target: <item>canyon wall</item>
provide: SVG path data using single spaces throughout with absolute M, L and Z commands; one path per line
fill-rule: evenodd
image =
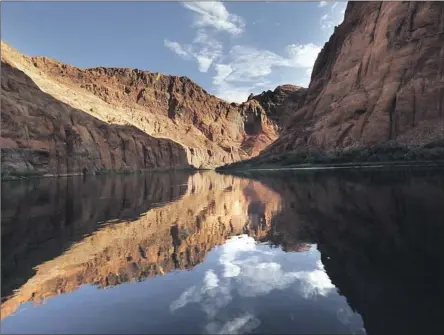
M 228 103 L 210 94 L 186 77 L 169 76 L 135 69 L 105 68 L 80 69 L 45 57 L 28 57 L 2 42 L 2 114 L 3 128 L 1 145 L 5 158 L 2 166 L 5 171 L 27 169 L 56 174 L 78 172 L 85 168 L 90 172 L 102 169 L 133 169 L 160 167 L 177 168 L 181 167 L 210 168 L 253 157 L 277 138 L 279 129 L 277 122 L 269 116 L 258 101 L 252 100 L 242 104 Z M 69 142 L 74 140 L 65 136 L 77 138 L 74 149 L 70 149 Z M 46 160 L 51 161 L 44 166 L 34 161 Z M 107 133 L 111 133 L 110 144 L 106 142 Z M 51 136 L 53 129 L 60 134 Z M 76 117 L 70 118 L 74 109 Z M 24 127 L 17 131 L 21 123 Z M 88 159 L 80 158 L 82 154 Z
M 2 92 L 1 116 L 2 126 L 1 136 L 2 158 L 2 173 L 15 172 L 43 174 L 47 173 L 59 175 L 77 173 L 89 173 L 102 169 L 118 169 L 133 170 L 137 169 L 182 168 L 189 167 L 185 150 L 182 146 L 168 139 L 155 138 L 130 125 L 111 125 L 60 101 L 40 89 L 26 74 L 2 61 L 2 74 L 1 78 Z
M 440 2 L 348 2 L 343 23 L 338 26 L 317 57 L 303 106 L 294 110 L 286 121 L 284 134 L 265 151 L 263 155 L 276 154 L 288 151 L 327 150 L 335 148 L 366 147 L 377 145 L 397 145 L 416 146 L 444 140 L 444 4 Z

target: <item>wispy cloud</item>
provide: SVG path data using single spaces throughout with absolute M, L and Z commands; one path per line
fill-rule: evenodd
M 189 55 L 189 54 L 179 43 L 172 41 L 166 40 L 165 38 L 164 42 L 164 46 L 166 47 L 180 56 L 184 57 L 188 57 Z
M 319 52 L 321 51 L 321 47 L 312 43 L 300 45 L 294 44 L 290 44 L 292 45 L 287 46 L 286 50 L 289 56 L 290 64 L 292 64 L 296 67 L 299 67 L 308 69 L 312 68 Z
M 229 62 L 225 64 L 215 64 L 215 68 L 216 74 L 213 78 L 213 84 L 217 95 L 227 100 L 239 102 L 245 101 L 249 94 L 257 88 L 259 83 L 266 83 L 272 85 L 268 78 L 273 72 L 274 68 L 285 67 L 295 69 L 304 69 L 304 77 L 300 77 L 301 82 L 292 82 L 300 85 L 307 84 L 305 73 L 310 73 L 321 47 L 311 43 L 302 45 L 293 44 L 286 47 L 286 55 L 282 56 L 268 50 L 263 50 L 245 46 L 237 45 L 232 48 L 228 56 Z
M 223 3 L 215 1 L 209 1 L 207 2 L 187 2 L 183 3 L 185 7 L 195 13 L 195 20 L 194 24 L 199 27 L 212 27 L 218 30 L 225 31 L 235 35 L 242 33 L 245 28 L 245 21 L 239 16 L 228 12 Z
M 326 6 L 327 4 L 328 6 L 328 2 L 326 1 L 320 1 L 319 5 L 317 6 L 321 8 Z
M 164 45 L 169 49 L 185 59 L 194 59 L 197 61 L 199 70 L 201 72 L 207 72 L 211 65 L 216 60 L 221 56 L 222 52 L 222 44 L 213 38 L 212 38 L 204 31 L 198 31 L 196 36 L 192 44 L 187 44 L 183 46 L 177 42 L 166 40 L 164 41 Z
M 237 35 L 243 32 L 245 28 L 245 20 L 241 17 L 229 12 L 222 2 L 186 2 L 182 5 L 195 14 L 193 26 L 197 28 L 195 38 L 188 44 L 183 44 L 173 41 L 165 40 L 165 46 L 183 58 L 196 61 L 200 72 L 215 71 L 212 80 L 212 90 L 214 94 L 228 101 L 241 102 L 246 101 L 249 94 L 265 88 L 270 88 L 286 82 L 302 86 L 308 86 L 312 68 L 321 47 L 313 43 L 301 44 L 291 44 L 286 47 L 284 53 L 280 54 L 264 49 L 260 49 L 246 45 L 235 45 L 228 50 L 223 51 L 223 46 L 216 34 L 218 32 L 224 32 L 231 35 Z M 331 20 L 329 15 L 325 14 L 322 20 L 322 24 L 327 26 Z M 321 7 L 332 6 L 326 1 Z M 286 68 L 284 76 L 279 68 Z M 281 74 L 283 78 L 276 78 Z
M 320 22 L 322 30 L 327 34 L 331 34 L 335 26 L 339 25 L 343 20 L 347 3 L 345 2 L 335 2 L 327 3 L 319 7 L 324 7 L 328 6 L 327 11 L 321 17 Z

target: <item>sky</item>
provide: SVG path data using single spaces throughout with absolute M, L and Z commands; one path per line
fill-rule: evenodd
M 134 68 L 171 75 L 187 76 L 209 92 L 225 100 L 239 102 L 245 101 L 250 93 L 256 94 L 283 84 L 291 84 L 308 87 L 312 68 L 317 55 L 334 30 L 334 26 L 342 23 L 346 2 L 232 2 L 201 1 L 197 2 L 1 2 L 1 39 L 23 53 L 32 56 L 47 56 L 68 64 L 84 68 L 100 66 Z

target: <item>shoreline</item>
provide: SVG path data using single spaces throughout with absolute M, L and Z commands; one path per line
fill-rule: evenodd
M 212 169 L 186 168 L 159 168 L 157 169 L 149 169 L 127 170 L 116 170 L 98 171 L 94 173 L 83 174 L 82 172 L 78 172 L 59 174 L 54 174 L 50 173 L 27 175 L 26 174 L 20 175 L 19 173 L 10 175 L 2 176 L 0 181 L 3 182 L 20 181 L 33 179 L 46 178 L 62 178 L 78 176 L 99 176 L 122 175 L 132 175 L 148 173 L 158 173 L 181 172 L 189 172 L 206 171 Z
M 121 171 L 117 170 L 103 171 L 85 175 L 80 172 L 61 174 L 52 174 L 48 173 L 44 174 L 28 175 L 8 175 L 1 178 L 1 182 L 21 181 L 26 180 L 42 178 L 62 178 L 78 176 L 99 176 L 122 175 L 131 175 L 149 173 L 194 172 L 205 171 L 214 171 L 223 174 L 229 174 L 241 172 L 247 173 L 252 172 L 295 171 L 311 171 L 334 170 L 345 170 L 380 169 L 403 168 L 438 168 L 442 167 L 444 173 L 444 161 L 420 161 L 414 162 L 402 161 L 392 161 L 390 162 L 374 162 L 352 163 L 330 164 L 304 164 L 283 166 L 278 164 L 274 165 L 264 165 L 256 167 L 249 167 L 229 168 L 223 166 L 212 169 L 186 168 L 176 169 L 150 169 L 128 170 Z
M 283 171 L 290 170 L 294 171 L 319 170 L 351 169 L 379 169 L 402 168 L 411 168 L 430 167 L 435 168 L 444 167 L 444 161 L 422 161 L 414 162 L 402 161 L 404 162 L 397 161 L 391 162 L 380 162 L 378 163 L 374 162 L 352 163 L 330 164 L 310 164 L 288 165 L 286 166 L 277 164 L 275 165 L 264 165 L 256 167 L 246 167 L 232 168 L 226 167 L 216 168 L 216 172 L 228 174 L 232 172 L 238 172 L 242 171 L 246 172 L 263 171 Z

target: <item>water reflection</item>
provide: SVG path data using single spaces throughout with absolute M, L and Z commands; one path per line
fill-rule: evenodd
M 14 332 L 92 332 L 236 333 L 240 332 L 281 333 L 363 333 L 374 334 L 399 332 L 410 333 L 444 331 L 440 302 L 442 297 L 443 255 L 440 249 L 444 238 L 443 218 L 444 178 L 439 173 L 399 172 L 354 173 L 308 172 L 302 174 L 282 173 L 237 177 L 212 173 L 168 173 L 148 175 L 34 180 L 30 183 L 3 183 L 2 191 L 2 328 Z M 52 317 L 54 308 L 63 321 L 59 325 Z M 99 296 L 97 288 L 117 287 Z M 33 319 L 40 320 L 29 329 L 23 325 Z M 41 327 L 45 318 L 52 328 Z M 46 305 L 29 308 L 29 302 Z M 89 301 L 90 307 L 85 309 L 85 301 Z M 107 314 L 106 321 L 98 317 Z

